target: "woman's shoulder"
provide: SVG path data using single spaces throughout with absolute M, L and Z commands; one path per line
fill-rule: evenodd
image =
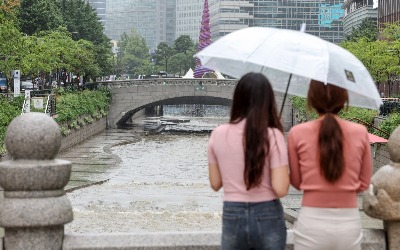
M 226 132 L 229 128 L 233 127 L 234 124 L 226 123 L 222 124 L 221 124 L 214 128 L 212 132 L 214 134 Z
M 317 127 L 318 120 L 313 120 L 311 121 L 310 121 L 298 124 L 294 126 L 289 130 L 289 135 L 290 133 L 299 132 L 305 132 L 309 131 L 311 132 L 315 131 L 316 125 Z
M 367 129 L 365 126 L 358 123 L 342 119 L 339 119 L 339 121 L 343 130 L 345 130 L 351 133 L 368 133 Z

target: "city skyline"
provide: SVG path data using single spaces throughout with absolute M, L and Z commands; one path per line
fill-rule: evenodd
M 280 28 L 296 30 L 300 29 L 302 22 L 307 24 L 306 32 L 337 44 L 342 41 L 345 34 L 343 24 L 346 15 L 344 4 L 350 0 L 295 0 L 291 1 L 281 0 L 209 0 L 210 21 L 212 40 L 216 40 L 222 36 L 242 28 L 255 26 Z M 201 18 L 203 10 L 204 0 L 88 0 L 97 12 L 105 28 L 105 33 L 111 40 L 119 40 L 123 32 L 128 33 L 134 27 L 146 41 L 152 52 L 160 42 L 167 42 L 170 46 L 175 39 L 182 35 L 189 35 L 194 42 L 198 40 L 201 24 Z M 351 24 L 346 33 L 360 22 L 356 21 L 347 22 Z M 377 0 L 373 0 L 373 9 L 377 8 Z

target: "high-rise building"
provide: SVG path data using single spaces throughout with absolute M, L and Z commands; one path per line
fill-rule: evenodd
M 379 27 L 383 27 L 383 24 L 388 23 L 392 23 L 399 22 L 400 20 L 400 1 L 398 0 L 379 0 L 378 3 L 378 23 Z
M 99 19 L 103 26 L 104 28 L 106 21 L 106 0 L 87 0 L 87 2 L 89 2 L 93 9 L 95 9 L 97 13 Z
M 176 0 L 176 39 L 181 35 L 189 35 L 194 42 L 198 42 L 197 41 L 199 37 L 199 33 L 201 26 L 201 21 L 203 10 L 204 0 Z
M 372 19 L 373 21 L 377 22 L 378 10 L 374 6 L 374 0 L 347 0 L 343 6 L 344 10 L 343 25 L 343 31 L 345 36 L 350 35 L 353 29 L 358 27 L 361 23 L 363 19 L 368 18 Z
M 281 28 L 286 29 L 299 30 L 302 23 L 306 23 L 307 27 L 306 32 L 317 36 L 328 41 L 339 43 L 343 38 L 343 31 L 342 18 L 345 11 L 341 8 L 345 0 L 209 0 L 211 20 L 211 32 L 214 40 L 233 31 L 243 28 L 253 26 Z
M 107 20 L 105 28 L 105 32 L 108 37 L 113 40 L 119 40 L 122 34 L 125 33 L 129 34 L 133 27 L 143 38 L 144 38 L 151 51 L 154 51 L 160 42 L 165 42 L 169 40 L 173 40 L 175 28 L 173 21 L 174 15 L 174 1 L 168 0 L 107 0 L 106 16 Z
M 166 42 L 170 45 L 175 41 L 176 37 L 176 0 L 167 0 L 166 5 Z

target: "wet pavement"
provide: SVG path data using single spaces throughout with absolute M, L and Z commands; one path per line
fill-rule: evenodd
M 209 188 L 205 161 L 207 135 L 199 136 L 195 139 L 201 141 L 200 146 L 191 146 L 191 139 L 178 141 L 173 137 L 161 140 L 129 130 L 108 130 L 70 149 L 60 153 L 57 158 L 68 160 L 73 163 L 71 179 L 66 188 L 67 194 L 74 208 L 74 221 L 66 226 L 66 232 L 91 233 L 132 232 L 177 231 L 220 231 L 221 225 L 222 192 L 215 193 Z M 288 195 L 281 200 L 285 208 L 287 227 L 291 228 L 300 208 L 302 193 L 290 187 Z M 361 211 L 363 228 L 382 228 L 382 221 L 370 218 Z M 131 161 L 121 158 L 120 154 L 125 155 L 138 162 L 147 162 L 146 166 L 132 168 Z M 163 155 L 163 143 L 169 140 L 170 151 Z M 152 143 L 153 152 L 149 152 L 148 148 L 143 147 L 143 143 Z M 177 158 L 175 165 L 168 162 L 168 158 Z M 194 160 L 195 164 L 184 163 L 187 160 Z M 359 207 L 361 208 L 361 196 L 359 196 Z M 195 162 L 201 157 L 203 161 Z M 128 145 L 133 148 L 125 149 Z M 179 158 L 183 163 L 179 164 Z

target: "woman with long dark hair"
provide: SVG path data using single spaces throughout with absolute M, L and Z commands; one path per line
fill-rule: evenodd
M 343 109 L 348 101 L 348 95 L 347 90 L 333 85 L 311 80 L 307 99 L 309 107 L 313 108 L 319 115 L 319 119 L 294 126 L 288 133 L 288 146 L 291 184 L 296 188 L 304 191 L 300 213 L 294 227 L 294 250 L 361 250 L 361 223 L 358 208 L 357 193 L 366 190 L 369 185 L 372 172 L 372 162 L 367 129 L 362 125 L 341 119 L 337 115 L 339 111 Z
M 260 73 L 248 73 L 241 78 L 235 88 L 229 123 L 218 126 L 211 134 L 208 147 L 209 175 L 211 187 L 216 191 L 223 187 L 224 194 L 221 249 L 231 250 L 260 249 L 283 250 L 286 244 L 286 230 L 282 206 L 279 199 L 287 193 L 289 184 L 287 149 L 281 123 L 278 117 L 273 90 L 267 78 Z

